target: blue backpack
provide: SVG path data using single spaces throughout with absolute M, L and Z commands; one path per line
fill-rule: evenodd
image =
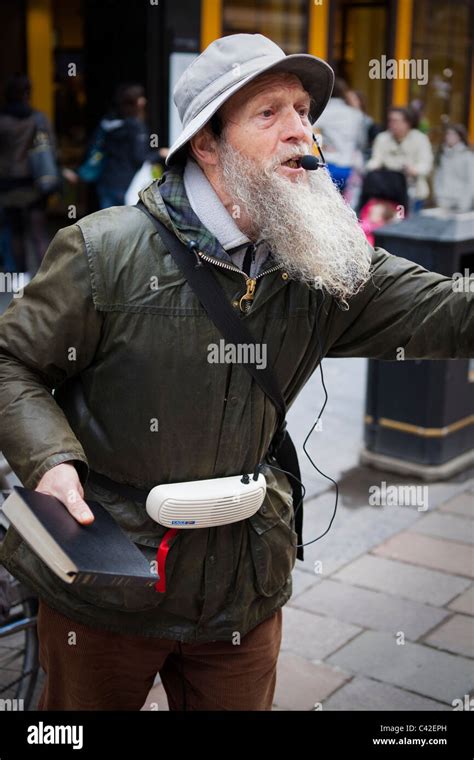
M 97 182 L 102 172 L 103 168 L 105 153 L 105 132 L 100 123 L 93 136 L 84 161 L 79 168 L 77 172 L 80 177 L 84 182 L 91 183 Z

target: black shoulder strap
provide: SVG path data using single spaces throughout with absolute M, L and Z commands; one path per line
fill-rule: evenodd
M 247 327 L 231 307 L 223 290 L 217 281 L 212 268 L 201 262 L 197 264 L 195 258 L 186 247 L 166 226 L 150 213 L 143 202 L 139 201 L 135 206 L 145 213 L 153 223 L 167 249 L 195 292 L 209 317 L 217 327 L 227 342 L 235 345 L 240 344 L 255 345 L 254 339 Z M 278 451 L 278 462 L 282 468 L 291 473 L 294 477 L 292 485 L 294 506 L 300 505 L 295 515 L 295 526 L 300 545 L 302 542 L 302 521 L 303 517 L 301 479 L 297 454 L 293 443 L 285 428 L 286 406 L 275 375 L 268 365 L 264 368 L 258 368 L 256 363 L 248 362 L 245 367 L 276 407 L 278 414 L 278 425 L 277 432 L 272 444 L 274 455 Z M 303 550 L 301 545 L 297 550 L 297 557 L 303 560 Z

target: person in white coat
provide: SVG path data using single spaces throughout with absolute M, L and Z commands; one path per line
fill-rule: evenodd
M 460 124 L 451 124 L 446 127 L 444 140 L 437 158 L 433 184 L 433 194 L 437 206 L 455 212 L 467 212 L 474 209 L 474 153 L 469 146 L 465 127 Z
M 372 156 L 366 167 L 367 171 L 383 168 L 404 173 L 407 179 L 408 193 L 410 205 L 410 211 L 416 212 L 421 209 L 430 193 L 428 179 L 433 167 L 433 154 L 429 138 L 419 130 L 414 128 L 410 112 L 406 109 L 398 107 L 391 107 L 388 113 L 388 129 L 377 135 L 373 143 Z
M 344 100 L 348 89 L 344 80 L 336 78 L 332 96 L 324 112 L 320 117 L 316 125 L 322 136 L 322 142 L 329 172 L 342 193 L 353 168 L 361 169 L 363 162 L 362 153 L 366 143 L 366 131 L 364 117 L 361 110 L 350 105 Z

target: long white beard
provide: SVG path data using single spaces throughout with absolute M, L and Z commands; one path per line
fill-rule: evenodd
M 233 148 L 223 137 L 219 147 L 221 178 L 223 186 L 237 208 L 243 207 L 252 225 L 252 234 L 267 241 L 277 262 L 281 264 L 291 277 L 314 287 L 323 288 L 333 295 L 343 308 L 348 308 L 347 299 L 359 291 L 369 277 L 371 258 L 369 246 L 354 212 L 344 200 L 325 169 L 307 172 L 308 184 L 303 181 L 294 182 L 276 173 L 275 168 L 292 155 L 307 153 L 307 145 L 289 146 L 285 154 L 263 167 Z

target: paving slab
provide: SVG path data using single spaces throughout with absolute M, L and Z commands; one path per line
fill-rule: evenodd
M 326 578 L 352 560 L 368 552 L 393 535 L 408 528 L 419 519 L 419 512 L 410 508 L 383 508 L 367 506 L 352 510 L 339 503 L 333 524 L 329 532 L 321 539 L 310 545 L 305 547 L 305 562 L 297 561 L 296 568 L 314 575 L 315 562 L 321 563 L 321 577 Z M 321 535 L 328 528 L 334 509 L 334 494 L 331 492 L 305 504 L 303 541 L 308 542 Z
M 445 621 L 425 638 L 424 642 L 448 651 L 464 655 L 468 657 L 474 658 L 474 617 L 459 614 L 455 614 L 450 619 Z
M 450 711 L 453 707 L 436 701 L 423 697 L 400 688 L 368 678 L 356 676 L 327 698 L 323 704 L 323 710 L 364 711 L 418 711 L 422 710 L 433 711 Z
M 454 513 L 468 517 L 474 518 L 474 492 L 470 490 L 466 490 L 445 501 L 444 503 L 440 505 L 440 510 Z
M 464 592 L 453 600 L 448 606 L 449 609 L 470 615 L 474 615 L 474 583 Z
M 309 588 L 321 582 L 321 577 L 307 572 L 301 571 L 296 566 L 292 573 L 293 592 L 289 602 L 291 602 L 298 596 Z
M 350 676 L 335 668 L 331 667 L 324 663 L 314 664 L 302 657 L 290 652 L 282 652 L 278 660 L 276 686 L 274 700 L 274 708 L 293 711 L 300 710 L 310 711 L 315 709 L 315 704 L 323 702 L 328 696 L 345 683 Z
M 328 664 L 340 667 L 345 671 L 361 674 L 449 704 L 455 699 L 462 698 L 471 691 L 474 685 L 474 665 L 473 661 L 461 656 L 437 650 L 425 645 L 406 641 L 403 645 L 397 644 L 395 637 L 385 633 L 374 631 L 365 631 L 327 659 Z
M 470 544 L 474 544 L 474 521 L 465 517 L 455 514 L 437 511 L 430 514 L 428 513 L 410 527 L 410 531 L 420 533 L 453 541 Z
M 417 533 L 407 531 L 397 534 L 372 551 L 377 556 L 389 557 L 398 560 L 433 569 L 471 578 L 474 578 L 474 548 L 462 543 L 434 538 Z
M 440 608 L 404 599 L 377 591 L 362 588 L 336 580 L 328 579 L 301 594 L 293 601 L 292 606 L 332 617 L 364 628 L 381 630 L 393 633 L 402 630 L 407 638 L 414 641 L 441 623 L 450 613 Z
M 466 590 L 471 584 L 469 579 L 432 570 L 374 555 L 364 555 L 340 570 L 332 577 L 351 584 L 385 592 L 403 598 L 436 606 L 443 606 L 450 602 L 453 598 Z
M 287 604 L 283 607 L 283 631 L 281 649 L 290 651 L 310 660 L 322 660 L 359 633 L 362 629 L 355 625 L 294 608 Z

